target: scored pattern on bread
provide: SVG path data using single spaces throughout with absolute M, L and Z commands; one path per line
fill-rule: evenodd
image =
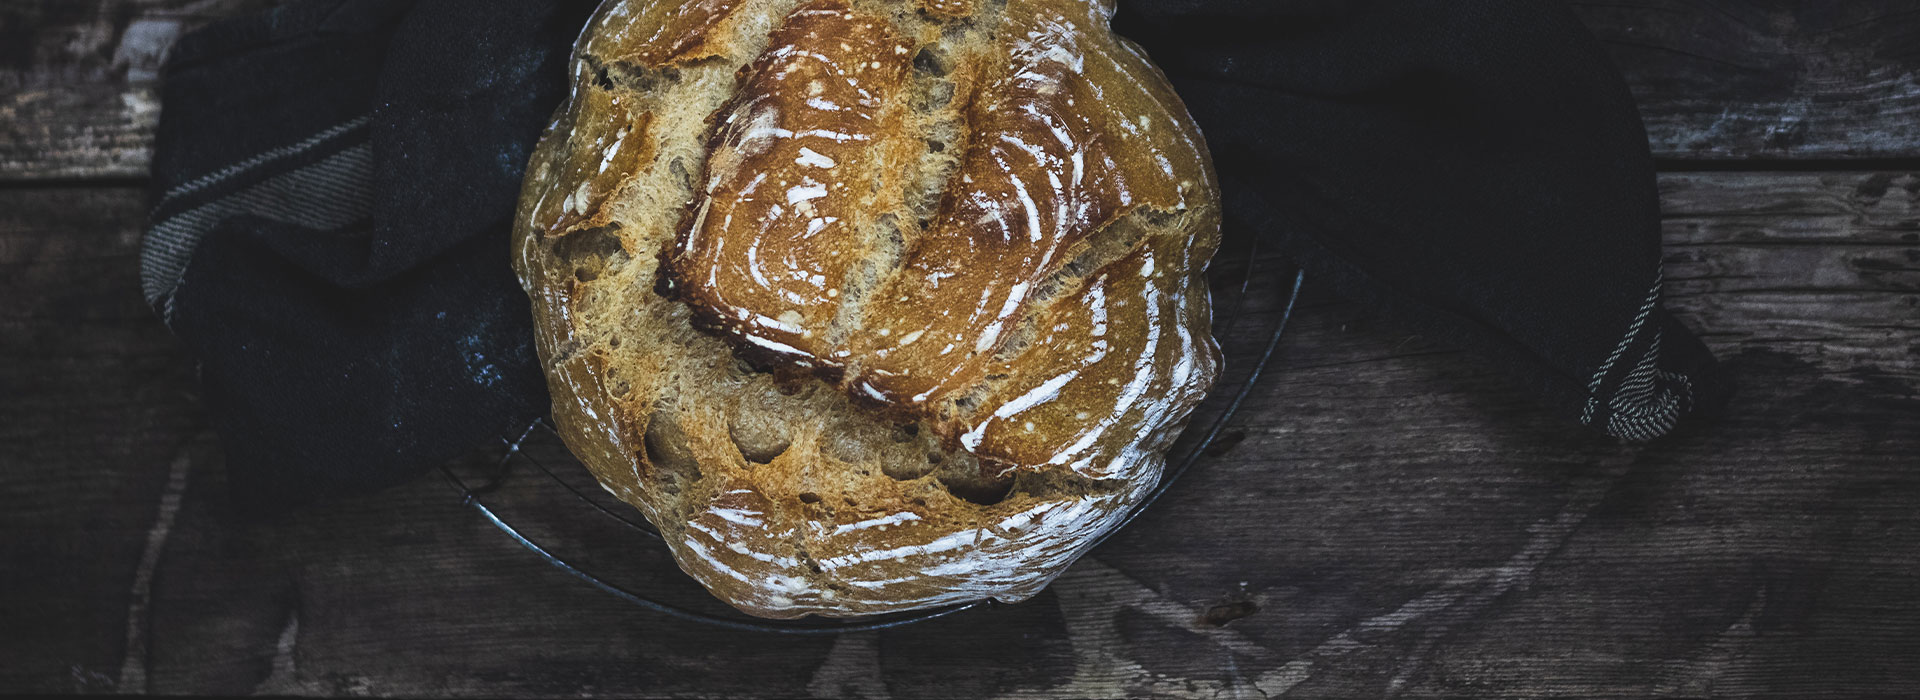
M 971 137 L 960 174 L 932 225 L 898 271 L 867 301 L 863 324 L 872 331 L 855 335 L 845 353 L 858 367 L 847 383 L 850 390 L 888 403 L 919 408 L 962 399 L 988 379 L 987 364 L 1019 341 L 1021 325 L 1051 326 L 1044 309 L 1048 294 L 1072 293 L 1075 279 L 1057 279 L 1097 232 L 1145 234 L 1143 227 L 1113 227 L 1115 220 L 1144 206 L 1173 213 L 1187 208 L 1182 189 L 1200 186 L 1200 160 L 1181 173 L 1159 152 L 1165 148 L 1131 131 L 1166 114 L 1115 114 L 1116 104 L 1087 78 L 1081 28 L 1040 5 L 1010 6 L 1000 31 L 1013 36 L 1000 59 L 981 63 L 983 73 L 965 109 Z M 1070 340 L 1055 332 L 1055 338 L 1082 345 L 1101 342 L 1090 335 Z M 950 415 L 956 407 L 937 407 L 933 415 Z M 1174 229 L 1183 247 L 1190 237 Z M 1118 93 L 1125 84 L 1106 85 Z
M 883 20 L 857 17 L 835 0 L 815 0 L 796 10 L 772 35 L 769 48 L 745 70 L 740 91 L 724 109 L 707 162 L 706 181 L 694 215 L 667 261 L 683 295 L 714 325 L 785 361 L 811 367 L 831 349 L 829 337 L 850 272 L 859 273 L 875 253 L 862 234 L 904 209 L 907 134 L 905 96 L 911 64 L 911 46 Z
M 763 617 L 868 615 L 985 598 L 1024 600 L 1056 577 L 1158 480 L 1165 452 L 1218 371 L 1203 273 L 1217 243 L 1219 204 L 1210 164 L 1191 120 L 1146 58 L 1106 29 L 1112 6 L 1098 0 L 699 0 L 683 3 L 609 0 L 575 47 L 575 91 L 533 157 L 518 219 L 516 266 L 532 299 L 561 435 L 605 487 L 659 526 L 681 567 L 730 604 Z

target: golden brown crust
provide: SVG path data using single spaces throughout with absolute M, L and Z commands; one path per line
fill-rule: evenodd
M 607 62 L 633 62 L 650 68 L 659 68 L 718 56 L 724 49 L 722 24 L 745 4 L 744 0 L 686 0 L 682 2 L 609 3 L 614 6 L 599 15 L 602 21 L 594 24 L 587 33 L 586 53 Z
M 672 3 L 608 0 L 576 50 L 575 93 L 534 156 L 520 210 L 515 264 L 534 303 L 539 345 L 554 394 L 554 416 L 566 442 L 605 486 L 660 527 L 681 567 L 723 599 L 755 615 L 868 615 L 982 598 L 1025 599 L 1055 577 L 1157 480 L 1165 449 L 1217 372 L 1203 272 L 1217 242 L 1218 193 L 1197 131 L 1156 70 L 1104 26 L 1110 7 L 1099 0 L 700 0 Z M 755 372 L 734 358 L 746 351 L 773 365 L 816 370 L 827 380 Z
M 534 214 L 540 221 L 550 222 L 544 235 L 553 236 L 609 225 L 612 215 L 608 202 L 612 195 L 631 183 L 636 173 L 654 157 L 652 139 L 648 126 L 650 114 L 633 112 L 631 102 L 609 90 L 588 85 L 570 107 L 577 113 L 569 119 L 580 126 L 575 132 L 577 143 L 564 163 L 559 163 L 560 173 L 549 180 Z
M 744 72 L 737 95 L 718 114 L 701 196 L 666 265 L 681 297 L 696 307 L 710 324 L 751 342 L 744 348 L 810 368 L 830 353 L 829 328 L 838 315 L 848 275 L 872 255 L 861 232 L 904 207 L 899 179 L 905 134 L 904 96 L 911 60 L 911 46 L 883 19 L 857 13 L 840 0 L 811 0 L 794 11 L 771 35 L 768 47 Z
M 1010 6 L 1002 33 L 1015 38 L 1000 47 L 1007 55 L 987 58 L 999 67 L 994 77 L 981 81 L 966 110 L 973 138 L 959 170 L 959 185 L 950 191 L 930 232 L 871 303 L 864 324 L 880 330 L 855 337 L 847 353 L 860 364 L 849 388 L 901 406 L 934 406 L 984 381 L 987 365 L 1031 314 L 1048 280 L 1068 265 L 1087 239 L 1138 207 L 1175 211 L 1182 207 L 1181 174 L 1152 160 L 1157 149 L 1131 142 L 1136 116 L 1116 113 L 1099 93 L 1103 87 L 1083 78 L 1088 52 L 1080 46 L 1084 31 L 1066 15 L 1027 6 Z M 1163 108 L 1141 115 L 1138 120 L 1170 119 Z
M 967 449 L 1017 465 L 1066 467 L 1089 479 L 1125 478 L 1119 454 L 1139 438 L 1126 428 L 1166 424 L 1175 407 L 1158 398 L 1178 394 L 1191 382 L 1215 375 L 1217 362 L 1205 338 L 1194 337 L 1191 330 L 1205 318 L 1206 306 L 1167 288 L 1184 286 L 1186 277 L 1201 269 L 1187 246 L 1168 237 L 1159 237 L 1096 273 L 1081 293 L 1082 303 L 1059 304 L 1030 350 L 1016 358 L 994 363 L 988 371 L 1013 377 L 981 402 L 995 409 L 975 421 L 961 439 Z M 1042 429 L 1042 426 L 1077 426 L 1079 430 Z

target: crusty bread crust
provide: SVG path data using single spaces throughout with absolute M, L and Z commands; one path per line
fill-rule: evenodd
M 603 485 L 659 526 L 681 567 L 725 601 L 758 616 L 882 614 L 983 598 L 1024 600 L 1053 580 L 1159 480 L 1165 452 L 1218 371 L 1204 272 L 1218 242 L 1219 194 L 1201 136 L 1163 78 L 1136 48 L 1109 33 L 1105 0 L 607 0 L 575 47 L 574 92 L 533 156 L 517 219 L 515 266 L 531 299 L 561 435 Z

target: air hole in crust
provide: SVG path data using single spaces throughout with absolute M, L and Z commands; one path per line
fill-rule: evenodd
M 954 496 L 979 505 L 993 505 L 1003 501 L 1012 490 L 1013 479 L 998 476 L 999 467 L 981 463 L 974 455 L 966 452 L 957 452 L 950 458 L 942 461 L 934 472 L 936 480 Z
M 913 66 L 915 71 L 924 75 L 935 77 L 947 76 L 951 69 L 948 61 L 941 48 L 936 45 L 930 45 L 918 51 L 913 61 Z
M 631 259 L 623 248 L 615 227 L 607 226 L 573 232 L 563 236 L 553 245 L 553 252 L 555 257 L 574 266 L 574 276 L 582 281 L 591 281 L 608 272 L 614 271 Z
M 659 411 L 652 416 L 643 439 L 646 461 L 652 466 L 668 493 L 677 494 L 687 485 L 699 480 L 702 475 L 697 462 L 689 447 L 687 438 L 674 416 L 667 411 Z
M 597 70 L 596 80 L 604 87 L 610 89 L 616 87 L 637 92 L 650 92 L 659 88 L 662 82 L 677 84 L 682 81 L 681 71 L 672 67 L 656 70 L 645 66 L 623 61 L 616 61 L 605 64 L 593 63 Z
M 791 446 L 791 439 L 788 429 L 774 421 L 761 420 L 746 413 L 735 417 L 730 426 L 729 437 L 744 458 L 751 463 L 768 464 L 786 452 Z
M 676 157 L 669 162 L 669 171 L 680 181 L 682 186 L 690 195 L 695 185 L 694 175 L 688 169 L 684 158 Z
M 625 398 L 631 395 L 632 389 L 630 382 L 624 379 L 619 379 L 611 382 L 610 391 L 615 397 Z
M 978 505 L 989 506 L 1002 502 L 1010 492 L 1014 483 L 1010 480 L 999 481 L 985 480 L 968 480 L 952 481 L 941 479 L 941 483 L 955 496 Z
M 655 278 L 652 291 L 657 297 L 669 300 L 678 300 L 678 291 L 676 285 L 667 267 L 663 264 Z

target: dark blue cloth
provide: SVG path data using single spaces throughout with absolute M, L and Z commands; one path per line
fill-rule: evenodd
M 207 407 L 223 441 L 236 504 L 268 513 L 309 500 L 382 488 L 516 430 L 548 410 L 547 394 L 532 344 L 530 308 L 508 265 L 509 226 L 527 157 L 566 89 L 566 58 L 592 3 L 449 0 L 306 0 L 210 26 L 183 39 L 168 60 L 153 180 L 158 199 L 145 264 L 150 297 L 199 362 Z

